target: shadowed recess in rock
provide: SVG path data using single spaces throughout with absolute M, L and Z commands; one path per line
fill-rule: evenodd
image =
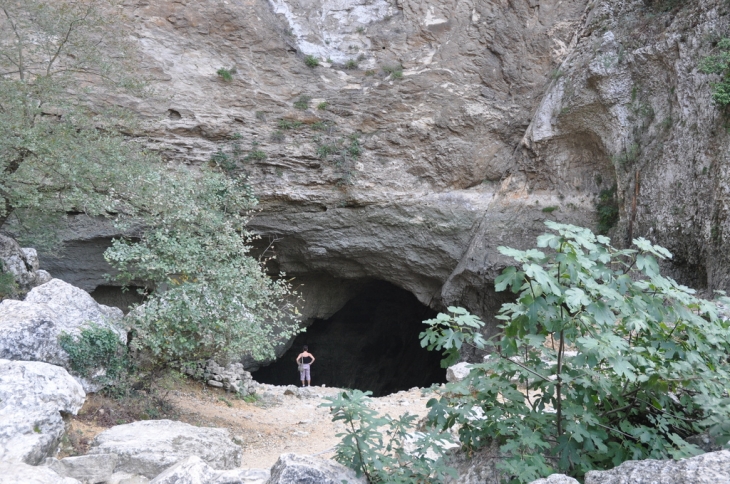
M 120 286 L 102 285 L 96 287 L 90 294 L 97 303 L 119 308 L 126 314 L 134 304 L 138 304 L 144 302 L 144 297 L 137 292 L 142 288 L 135 286 L 131 286 L 124 292 Z
M 432 384 L 445 382 L 445 370 L 440 367 L 441 354 L 421 348 L 418 336 L 425 328 L 421 321 L 434 317 L 436 312 L 421 304 L 411 293 L 386 282 L 378 281 L 369 284 L 340 310 L 327 320 L 315 320 L 306 332 L 297 336 L 291 348 L 277 361 L 252 374 L 258 382 L 273 384 L 299 384 L 299 379 L 295 359 L 305 344 L 309 346 L 309 351 L 315 355 L 316 361 L 312 366 L 312 384 L 373 391 L 375 397 L 415 387 L 426 387 Z

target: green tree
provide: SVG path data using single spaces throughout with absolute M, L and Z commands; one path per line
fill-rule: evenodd
M 260 262 L 249 255 L 251 235 L 245 230 L 248 214 L 257 203 L 243 179 L 229 177 L 216 166 L 197 169 L 167 163 L 127 136 L 137 128 L 135 117 L 112 102 L 124 96 L 146 94 L 144 81 L 134 75 L 137 57 L 115 2 L 100 0 L 0 0 L 0 228 L 20 235 L 29 231 L 37 243 L 52 240 L 54 232 L 46 227 L 71 212 L 108 217 L 135 237 L 116 241 L 105 257 L 120 270 L 120 281 L 146 285 L 149 299 L 129 318 L 136 330 L 135 345 L 150 351 L 161 364 L 180 363 L 200 358 L 241 356 L 272 357 L 276 335 L 290 336 L 297 326 L 292 317 L 289 286 L 282 278 L 277 281 L 268 278 Z
M 120 123 L 130 123 L 132 118 L 114 105 L 104 102 L 102 93 L 141 93 L 143 84 L 130 77 L 136 57 L 125 39 L 125 31 L 117 16 L 104 11 L 113 7 L 111 3 L 98 0 L 87 2 L 78 1 L 0 0 L 0 174 L 0 227 L 16 212 L 15 229 L 20 230 L 25 226 L 37 229 L 42 225 L 32 222 L 42 214 L 61 214 L 71 211 L 82 211 L 94 216 L 118 210 L 120 202 L 129 201 L 134 182 L 149 160 L 147 154 L 126 143 L 119 133 Z
M 703 452 L 686 439 L 707 431 L 722 445 L 730 440 L 730 401 L 726 393 L 730 374 L 730 322 L 719 317 L 715 303 L 696 297 L 693 290 L 661 275 L 657 259 L 671 258 L 670 252 L 641 238 L 632 241 L 637 249 L 618 250 L 610 245 L 610 239 L 575 226 L 545 222 L 553 232 L 538 237 L 538 248 L 525 251 L 502 247 L 498 251 L 517 260 L 521 267 L 509 267 L 496 280 L 496 291 L 513 290 L 517 300 L 503 305 L 498 316 L 502 321 L 502 335 L 491 342 L 472 337 L 478 320 L 459 307 L 428 322 L 429 329 L 422 334 L 422 344 L 432 349 L 452 351 L 466 342 L 492 351 L 483 363 L 475 364 L 467 380 L 448 385 L 439 400 L 431 399 L 429 421 L 443 428 L 457 427 L 463 446 L 477 448 L 496 442 L 505 458 L 499 465 L 512 482 L 527 482 L 559 470 L 579 477 L 589 470 L 610 468 L 630 459 L 684 457 Z
M 249 256 L 251 236 L 245 228 L 249 212 L 257 203 L 242 180 L 231 178 L 204 170 L 201 177 L 181 176 L 171 180 L 169 172 L 157 183 L 155 193 L 147 195 L 145 212 L 137 212 L 130 222 L 144 221 L 147 228 L 139 237 L 115 240 L 105 254 L 106 259 L 120 271 L 118 278 L 125 283 L 137 280 L 147 281 L 152 296 L 128 316 L 137 331 L 133 345 L 151 350 L 160 362 L 177 364 L 213 357 L 226 360 L 246 354 L 258 359 L 273 357 L 277 338 L 288 338 L 298 331 L 291 303 L 289 285 L 284 278 L 274 280 L 267 276 L 258 260 Z

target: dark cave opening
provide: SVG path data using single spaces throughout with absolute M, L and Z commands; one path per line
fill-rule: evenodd
M 436 312 L 420 303 L 414 295 L 387 282 L 377 281 L 366 285 L 359 294 L 345 304 L 343 308 L 326 320 L 316 320 L 302 333 L 297 336 L 291 348 L 277 361 L 253 373 L 254 378 L 261 383 L 284 385 L 300 383 L 295 360 L 305 344 L 316 359 L 312 367 L 312 384 L 372 391 L 374 396 L 380 396 L 415 387 L 426 387 L 432 384 L 445 382 L 445 370 L 440 367 L 441 354 L 421 348 L 418 336 L 425 328 L 421 321 L 435 317 Z

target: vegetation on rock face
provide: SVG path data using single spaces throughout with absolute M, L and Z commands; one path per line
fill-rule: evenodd
M 296 109 L 303 110 L 307 110 L 310 106 L 311 96 L 305 95 L 301 95 L 298 99 L 298 100 L 293 103 L 293 105 Z
M 314 68 L 319 66 L 319 60 L 315 57 L 311 55 L 307 55 L 305 58 L 305 63 L 308 67 L 313 68 Z
M 615 226 L 619 219 L 619 208 L 616 192 L 616 188 L 615 184 L 612 188 L 602 190 L 599 194 L 596 204 L 597 218 L 598 216 L 597 232 L 602 235 L 606 235 L 610 229 Z
M 59 337 L 59 344 L 68 355 L 71 369 L 74 373 L 94 383 L 107 387 L 112 391 L 117 390 L 122 391 L 126 386 L 122 380 L 126 378 L 131 366 L 127 347 L 122 344 L 117 334 L 110 329 L 94 325 L 83 329 L 77 337 L 63 332 Z
M 717 44 L 715 54 L 705 57 L 700 64 L 700 71 L 707 74 L 719 74 L 721 78 L 720 82 L 712 83 L 713 97 L 714 101 L 723 108 L 730 104 L 730 38 L 723 38 Z
M 120 272 L 119 281 L 145 285 L 149 299 L 128 318 L 134 327 L 133 345 L 156 357 L 159 364 L 178 364 L 197 359 L 247 354 L 256 357 L 273 357 L 274 334 L 285 338 L 297 330 L 285 298 L 291 293 L 286 282 L 270 280 L 259 261 L 248 255 L 251 236 L 246 230 L 247 214 L 257 204 L 243 178 L 229 178 L 226 151 L 214 156 L 213 167 L 191 168 L 169 164 L 123 136 L 134 129 L 134 117 L 104 100 L 119 94 L 144 95 L 144 84 L 131 76 L 136 66 L 134 50 L 121 39 L 127 38 L 117 16 L 100 0 L 90 2 L 25 0 L 0 0 L 0 198 L 0 227 L 22 236 L 24 228 L 49 231 L 47 221 L 61 221 L 69 212 L 110 218 L 118 227 L 135 236 L 116 240 L 104 256 Z
M 232 81 L 233 79 L 233 75 L 237 72 L 235 68 L 230 69 L 222 68 L 221 68 L 216 71 L 216 73 L 223 81 L 228 82 Z
M 686 439 L 706 431 L 723 445 L 730 439 L 730 403 L 726 387 L 730 372 L 730 322 L 719 317 L 716 304 L 696 297 L 694 291 L 660 275 L 657 260 L 671 257 L 668 251 L 641 238 L 633 241 L 637 249 L 615 250 L 607 238 L 578 227 L 545 222 L 555 232 L 538 237 L 538 248 L 525 251 L 500 247 L 500 252 L 519 261 L 521 268 L 509 267 L 495 280 L 497 292 L 511 289 L 517 296 L 515 302 L 502 305 L 498 318 L 504 321 L 500 338 L 485 342 L 476 330 L 482 323 L 459 307 L 428 322 L 422 343 L 435 350 L 446 350 L 451 359 L 463 343 L 492 351 L 483 364 L 476 364 L 463 382 L 448 384 L 439 399 L 430 400 L 429 422 L 441 429 L 457 428 L 462 446 L 473 449 L 496 443 L 504 456 L 499 466 L 512 482 L 527 482 L 557 471 L 580 477 L 589 470 L 611 468 L 626 460 L 680 458 L 703 452 Z
M 5 298 L 12 296 L 16 294 L 18 289 L 13 273 L 3 271 L 2 263 L 0 260 L 0 301 Z

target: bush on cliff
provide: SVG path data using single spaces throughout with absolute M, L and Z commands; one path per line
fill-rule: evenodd
M 120 271 L 119 280 L 146 286 L 148 301 L 129 318 L 135 329 L 134 345 L 145 348 L 163 365 L 205 358 L 246 354 L 273 357 L 274 333 L 287 337 L 297 328 L 285 299 L 291 294 L 287 283 L 269 279 L 259 261 L 249 255 L 251 235 L 245 230 L 248 214 L 256 202 L 243 179 L 232 179 L 216 167 L 191 168 L 166 162 L 128 137 L 138 129 L 134 114 L 120 108 L 116 101 L 147 94 L 144 81 L 135 75 L 140 63 L 115 1 L 97 0 L 86 1 L 0 0 L 0 229 L 11 232 L 26 243 L 52 242 L 67 213 L 83 213 L 92 217 L 106 217 L 131 236 L 116 241 L 105 257 Z
M 476 364 L 465 381 L 448 384 L 439 399 L 430 400 L 429 423 L 443 429 L 457 428 L 462 445 L 469 450 L 496 443 L 505 458 L 499 465 L 512 482 L 528 482 L 556 471 L 582 476 L 587 470 L 611 468 L 626 460 L 688 457 L 703 452 L 687 438 L 707 431 L 724 445 L 730 438 L 730 404 L 726 390 L 730 375 L 730 322 L 719 317 L 716 304 L 695 296 L 694 291 L 660 274 L 658 260 L 672 257 L 668 251 L 641 238 L 632 241 L 637 249 L 618 250 L 610 245 L 610 240 L 579 227 L 547 222 L 552 232 L 538 237 L 538 248 L 525 251 L 502 247 L 498 251 L 517 260 L 521 267 L 509 267 L 495 280 L 497 292 L 509 289 L 517 295 L 515 302 L 503 304 L 498 317 L 503 321 L 501 337 L 485 342 L 476 330 L 484 324 L 461 307 L 426 322 L 430 327 L 422 334 L 422 344 L 453 357 L 464 343 L 491 351 L 484 363 Z

